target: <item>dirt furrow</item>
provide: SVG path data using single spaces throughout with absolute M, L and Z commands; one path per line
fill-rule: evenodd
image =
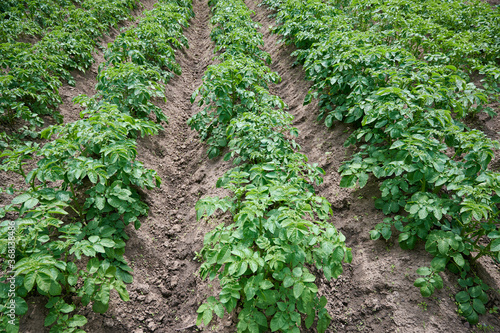
M 197 134 L 185 124 L 188 118 L 199 111 L 198 107 L 190 103 L 191 94 L 202 83 L 202 76 L 213 56 L 213 45 L 209 36 L 209 24 L 210 12 L 207 2 L 202 0 L 194 0 L 193 5 L 195 16 L 185 34 L 189 42 L 189 49 L 178 51 L 176 57 L 182 68 L 182 75 L 174 77 L 167 86 L 166 91 L 167 102 L 160 106 L 169 119 L 169 123 L 163 132 L 156 136 L 146 138 L 139 141 L 139 159 L 144 162 L 145 166 L 156 170 L 163 181 L 161 188 L 145 193 L 144 198 L 150 207 L 150 213 L 139 230 L 129 229 L 130 239 L 127 244 L 126 259 L 134 263 L 134 283 L 128 288 L 132 300 L 125 304 L 119 302 L 106 316 L 104 323 L 107 328 L 101 332 L 131 332 L 135 333 L 148 332 L 194 332 L 198 305 L 205 300 L 210 291 L 207 283 L 200 280 L 196 273 L 200 264 L 194 259 L 196 251 L 201 250 L 204 234 L 215 226 L 197 222 L 194 208 L 197 200 L 204 195 L 224 195 L 214 187 L 217 180 L 230 165 L 220 160 L 207 160 L 205 146 L 197 139 Z
M 338 169 L 342 161 L 351 155 L 352 149 L 342 146 L 353 128 L 343 123 L 335 123 L 332 129 L 327 129 L 322 122 L 317 122 L 318 107 L 315 101 L 308 105 L 303 105 L 304 98 L 310 86 L 301 67 L 292 65 L 295 60 L 291 55 L 294 47 L 278 44 L 279 37 L 270 33 L 270 26 L 277 24 L 268 16 L 272 13 L 265 7 L 258 7 L 259 1 L 247 0 L 246 4 L 257 13 L 253 19 L 261 24 L 265 42 L 264 51 L 270 53 L 273 61 L 271 68 L 282 77 L 282 82 L 270 89 L 273 93 L 281 97 L 289 106 L 289 112 L 295 116 L 294 124 L 299 130 L 298 141 L 310 163 L 318 163 L 325 171 L 324 183 L 318 187 L 318 194 L 327 198 L 332 205 L 334 212 L 332 223 L 347 237 L 346 242 L 353 250 L 353 263 L 344 266 L 344 274 L 337 280 L 327 281 L 322 278 L 319 292 L 328 298 L 327 308 L 333 319 L 328 332 L 475 332 L 457 313 L 453 295 L 458 291 L 456 275 L 443 274 L 445 287 L 429 298 L 423 298 L 413 283 L 417 276 L 416 269 L 421 266 L 428 266 L 432 258 L 424 251 L 422 243 L 416 250 L 406 251 L 399 248 L 396 236 L 386 242 L 381 240 L 373 241 L 369 239 L 369 231 L 382 221 L 385 216 L 375 208 L 374 199 L 379 196 L 378 185 L 371 181 L 363 190 L 343 189 L 339 187 L 340 177 Z M 496 315 L 488 314 L 481 318 L 479 322 L 490 328 L 500 327 L 500 321 Z M 499 306 L 494 300 L 491 305 Z
M 191 26 L 184 30 L 189 43 L 189 49 L 176 51 L 176 58 L 182 68 L 182 75 L 174 77 L 166 87 L 167 102 L 158 104 L 169 119 L 169 123 L 159 135 L 138 140 L 138 158 L 147 167 L 157 171 L 162 180 L 161 188 L 143 192 L 143 199 L 150 207 L 149 216 L 143 220 L 139 231 L 129 225 L 127 232 L 130 238 L 127 242 L 125 257 L 133 269 L 134 282 L 127 286 L 130 296 L 130 302 L 122 302 L 116 293 L 112 292 L 109 310 L 103 315 L 93 313 L 90 305 L 79 311 L 88 318 L 90 322 L 83 328 L 88 332 L 110 333 L 179 332 L 195 332 L 196 310 L 209 294 L 214 294 L 213 288 L 206 282 L 200 280 L 196 273 L 200 265 L 194 258 L 195 252 L 201 250 L 204 234 L 216 225 L 196 222 L 194 205 L 202 195 L 225 195 L 222 191 L 215 188 L 216 180 L 231 166 L 221 159 L 209 160 L 206 155 L 205 145 L 200 142 L 195 131 L 191 130 L 186 123 L 188 118 L 199 111 L 198 107 L 190 103 L 191 93 L 202 83 L 202 75 L 213 57 L 213 45 L 209 36 L 209 21 L 210 13 L 207 1 L 195 0 L 193 6 L 196 16 L 191 21 Z M 43 307 L 44 302 L 40 300 L 28 313 L 23 333 L 40 332 L 46 311 Z M 218 325 L 230 327 L 231 321 L 227 320 Z M 95 78 L 90 78 L 86 84 L 94 82 Z M 95 89 L 87 86 L 81 83 L 85 89 Z

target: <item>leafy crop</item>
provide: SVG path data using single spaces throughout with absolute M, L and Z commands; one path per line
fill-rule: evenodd
M 153 135 L 163 128 L 158 123 L 167 118 L 151 101 L 155 97 L 163 97 L 162 75 L 153 70 L 163 66 L 162 58 L 174 63 L 173 53 L 166 53 L 164 58 L 159 56 L 140 66 L 126 58 L 100 67 L 96 95 L 91 98 L 83 95 L 75 99 L 85 107 L 80 120 L 73 123 L 48 127 L 41 132 L 41 136 L 48 141 L 43 146 L 31 143 L 9 147 L 0 154 L 0 170 L 17 173 L 25 179 L 28 189 L 7 188 L 6 192 L 15 195 L 11 203 L 0 209 L 0 253 L 3 269 L 8 272 L 9 258 L 14 262 L 15 297 L 10 294 L 7 274 L 0 278 L 1 322 L 8 332 L 17 332 L 19 328 L 19 317 L 27 312 L 28 308 L 25 298 L 35 292 L 48 298 L 46 306 L 49 310 L 44 324 L 51 327 L 50 332 L 84 332 L 78 328 L 88 323 L 85 317 L 75 313 L 76 306 L 70 296 L 76 296 L 83 306 L 90 304 L 95 312 L 102 313 L 108 310 L 111 290 L 115 290 L 124 302 L 129 299 L 125 284 L 132 282 L 132 270 L 123 257 L 127 235 L 124 228 L 131 223 L 136 229 L 141 226 L 140 217 L 148 214 L 148 206 L 141 200 L 140 189 L 150 189 L 160 185 L 160 179 L 154 170 L 147 169 L 137 160 L 136 139 L 140 136 Z M 178 35 L 172 36 L 169 47 L 178 47 L 186 42 L 178 34 L 192 14 L 190 1 L 174 1 L 164 0 L 144 16 L 149 20 L 148 26 L 163 36 L 174 30 Z M 10 323 L 7 305 L 13 299 L 16 305 L 14 325 Z M 15 258 L 10 258 L 9 244 L 15 242 Z M 37 159 L 35 168 L 29 170 L 27 160 Z M 155 113 L 157 124 L 148 119 L 151 113 Z M 14 234 L 9 237 L 10 226 L 14 226 Z M 180 21 L 179 12 L 184 15 Z
M 77 3 L 81 1 L 59 0 L 4 0 L 0 5 L 0 43 L 11 42 L 15 41 L 20 37 L 42 35 L 48 29 L 52 27 L 59 26 L 64 23 L 66 12 L 75 8 L 74 2 Z
M 51 29 L 45 30 L 39 42 L 35 44 L 16 42 L 14 37 L 5 38 L 11 42 L 0 44 L 1 57 L 0 68 L 4 69 L 0 77 L 0 123 L 14 127 L 16 120 L 21 120 L 23 126 L 17 134 L 23 136 L 37 136 L 36 129 L 43 125 L 42 115 L 52 115 L 59 123 L 62 117 L 55 111 L 62 101 L 58 91 L 64 80 L 74 86 L 74 80 L 70 73 L 71 69 L 83 71 L 89 68 L 94 60 L 92 54 L 96 46 L 96 40 L 102 36 L 110 26 L 131 18 L 129 14 L 138 4 L 137 0 L 82 0 L 81 8 L 77 8 L 68 1 L 61 0 L 51 6 L 46 0 L 16 1 L 12 0 L 5 4 L 4 14 L 15 20 L 23 15 L 47 16 L 53 18 L 38 23 Z M 27 12 L 22 11 L 24 7 L 28 8 Z M 8 33 L 1 30 L 0 35 Z M 33 28 L 25 28 L 30 32 Z M 5 24 L 10 24 L 8 19 Z
M 357 128 L 345 144 L 358 146 L 358 152 L 340 167 L 342 187 L 366 186 L 371 174 L 380 180 L 381 197 L 374 204 L 389 216 L 370 233 L 373 239 L 392 237 L 393 227 L 398 230 L 401 248 L 412 249 L 419 239 L 425 241 L 427 251 L 435 257 L 429 267 L 422 267 L 416 272 L 422 276 L 414 282 L 425 298 L 444 285 L 439 273 L 447 268 L 460 275 L 460 284 L 465 290 L 456 295 L 460 310 L 470 323 L 476 323 L 488 299 L 484 290 L 488 289 L 474 274 L 472 269 L 476 260 L 485 255 L 500 260 L 498 220 L 500 199 L 498 191 L 500 175 L 487 169 L 499 144 L 480 131 L 467 128 L 460 120 L 481 111 L 493 115 L 486 104 L 495 97 L 498 80 L 494 63 L 499 56 L 495 37 L 491 35 L 499 25 L 477 26 L 475 22 L 498 19 L 498 12 L 478 2 L 467 4 L 451 1 L 447 3 L 394 1 L 357 2 L 287 1 L 265 0 L 266 4 L 277 10 L 278 25 L 274 30 L 299 48 L 295 53 L 313 84 L 304 103 L 318 97 L 320 108 L 319 118 L 330 128 L 336 120 L 355 124 Z M 471 83 L 466 71 L 491 69 L 491 76 L 483 82 L 485 90 Z M 476 41 L 484 44 L 486 54 L 475 57 L 471 49 L 453 47 L 457 43 L 474 49 Z M 470 45 L 460 40 L 452 40 L 457 32 L 476 40 Z M 445 33 L 446 28 L 455 33 Z M 297 24 L 306 20 L 308 24 Z
M 227 225 L 221 224 L 205 236 L 204 246 L 197 256 L 204 261 L 200 269 L 201 278 L 218 278 L 222 289 L 218 298 L 211 296 L 199 307 L 197 324 L 209 325 L 214 313 L 221 318 L 225 311 L 231 312 L 241 305 L 238 315 L 238 332 L 263 332 L 268 331 L 299 332 L 301 327 L 310 328 L 316 320 L 318 332 L 325 332 L 331 319 L 325 308 L 326 298 L 317 296 L 316 276 L 309 270 L 313 266 L 324 274 L 327 279 L 336 278 L 342 273 L 342 261 L 351 262 L 351 250 L 344 245 L 345 237 L 327 222 L 332 211 L 325 198 L 315 196 L 312 184 L 322 182 L 323 170 L 307 163 L 307 158 L 297 151 L 301 148 L 289 137 L 299 133 L 291 125 L 293 118 L 282 109 L 286 106 L 280 98 L 269 93 L 268 84 L 280 81 L 279 76 L 267 67 L 271 57 L 259 48 L 263 43 L 261 34 L 257 32 L 257 25 L 250 20 L 251 13 L 242 1 L 221 0 L 213 1 L 212 38 L 216 43 L 216 51 L 220 51 L 220 63 L 209 67 L 205 73 L 202 85 L 193 93 L 192 101 L 206 107 L 187 122 L 209 144 L 208 155 L 213 158 L 229 148 L 224 159 L 233 161 L 236 166 L 219 179 L 216 186 L 226 188 L 234 194 L 224 198 L 202 198 L 196 205 L 198 219 L 211 216 L 216 210 L 229 211 L 233 217 L 233 223 Z

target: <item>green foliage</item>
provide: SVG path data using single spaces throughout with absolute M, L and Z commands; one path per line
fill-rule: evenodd
M 364 1 L 295 1 L 267 0 L 263 2 L 275 9 L 278 26 L 273 30 L 298 47 L 294 54 L 304 66 L 307 76 L 313 83 L 304 103 L 318 97 L 320 109 L 319 117 L 330 128 L 336 120 L 352 123 L 357 127 L 344 145 L 357 145 L 358 151 L 340 167 L 342 187 L 365 187 L 371 175 L 380 180 L 381 197 L 374 204 L 389 216 L 369 233 L 372 239 L 390 239 L 394 228 L 399 232 L 399 242 L 402 248 L 411 249 L 419 239 L 426 242 L 426 250 L 434 256 L 430 268 L 420 268 L 418 273 L 424 276 L 414 283 L 425 297 L 442 287 L 442 280 L 438 273 L 447 268 L 465 278 L 472 276 L 471 266 L 479 258 L 486 255 L 499 260 L 500 241 L 497 242 L 499 209 L 499 174 L 487 168 L 500 144 L 490 139 L 481 131 L 470 130 L 459 120 L 483 112 L 493 115 L 487 104 L 498 98 L 498 27 L 499 11 L 477 0 L 466 4 L 459 1 L 438 2 L 429 0 L 416 3 L 404 0 Z M 477 70 L 485 74 L 481 88 L 472 83 L 469 74 Z M 462 314 L 471 322 L 477 322 L 477 311 L 471 312 L 468 307 Z
M 42 115 L 52 115 L 58 122 L 62 121 L 61 117 L 55 110 L 62 102 L 58 89 L 64 80 L 73 86 L 75 82 L 69 71 L 74 70 L 86 71 L 94 61 L 92 54 L 95 50 L 96 40 L 104 34 L 110 26 L 131 18 L 129 14 L 138 4 L 137 0 L 86 0 L 81 3 L 82 8 L 78 8 L 72 3 L 66 0 L 56 1 L 37 0 L 23 1 L 9 0 L 5 5 L 3 14 L 10 18 L 0 24 L 0 37 L 10 42 L 0 44 L 2 58 L 0 66 L 3 70 L 0 76 L 0 122 L 12 126 L 17 118 L 21 120 L 28 128 L 22 128 L 18 135 L 24 136 L 29 135 L 34 136 L 37 128 L 43 125 Z M 41 40 L 33 45 L 29 43 L 16 43 L 17 36 L 25 33 L 42 34 Z M 15 31 L 10 31 L 9 24 L 20 22 L 21 27 Z
M 137 160 L 136 139 L 141 136 L 157 134 L 162 127 L 149 119 L 150 113 L 155 113 L 157 121 L 166 120 L 164 113 L 150 101 L 155 97 L 164 97 L 161 75 L 153 69 L 162 67 L 162 56 L 157 56 L 159 63 L 137 64 L 126 59 L 100 68 L 96 95 L 91 98 L 83 95 L 74 99 L 86 108 L 81 113 L 81 119 L 72 123 L 51 126 L 41 131 L 41 137 L 47 141 L 42 145 L 27 143 L 12 144 L 0 154 L 0 169 L 17 173 L 25 179 L 28 189 L 8 188 L 5 192 L 15 196 L 9 204 L 0 208 L 0 218 L 10 217 L 0 223 L 0 255 L 4 272 L 12 270 L 15 281 L 15 293 L 8 292 L 10 273 L 0 278 L 0 320 L 9 332 L 19 332 L 19 317 L 14 318 L 15 325 L 9 324 L 7 303 L 16 300 L 16 316 L 27 313 L 26 297 L 35 292 L 48 298 L 47 307 L 49 311 L 44 323 L 53 332 L 85 332 L 78 328 L 86 324 L 87 319 L 80 315 L 72 315 L 77 306 L 68 303 L 68 295 L 76 296 L 84 306 L 91 304 L 94 312 L 103 313 L 108 309 L 111 290 L 115 290 L 123 301 L 130 300 L 125 285 L 133 281 L 132 272 L 124 257 L 127 225 L 133 224 L 136 229 L 141 225 L 140 218 L 148 214 L 148 205 L 141 200 L 140 189 L 150 189 L 160 186 L 160 179 L 154 170 L 147 169 Z M 152 27 L 156 12 L 161 16 L 154 27 L 157 32 L 174 31 L 180 32 L 192 13 L 189 2 L 164 0 L 156 8 L 173 11 L 171 16 L 155 8 L 146 15 Z M 129 10 L 112 11 L 113 5 L 107 2 L 103 8 L 117 15 Z M 167 21 L 173 26 L 162 27 L 161 22 L 169 17 L 179 19 Z M 36 166 L 29 171 L 27 161 L 36 158 Z M 9 245 L 15 242 L 15 254 L 9 253 Z M 173 54 L 167 52 L 168 61 L 174 63 Z M 183 45 L 172 39 L 170 47 Z M 136 2 L 126 2 L 129 9 Z M 179 12 L 184 15 L 181 21 Z
M 342 273 L 342 262 L 351 262 L 351 250 L 344 245 L 345 237 L 328 222 L 332 211 L 326 199 L 315 195 L 313 184 L 321 184 L 324 171 L 316 166 L 308 164 L 306 156 L 298 152 L 300 148 L 290 137 L 298 135 L 297 129 L 292 127 L 292 117 L 282 109 L 286 106 L 280 98 L 269 93 L 268 84 L 279 82 L 279 76 L 268 68 L 269 55 L 259 49 L 263 42 L 257 26 L 251 19 L 251 13 L 242 1 L 221 0 L 209 2 L 214 6 L 212 21 L 214 26 L 211 35 L 216 44 L 216 51 L 221 52 L 218 65 L 209 66 L 203 78 L 203 84 L 193 93 L 192 100 L 205 108 L 189 120 L 188 124 L 199 132 L 201 137 L 208 145 L 208 155 L 212 158 L 228 148 L 224 160 L 232 160 L 235 167 L 218 180 L 217 185 L 232 192 L 232 196 L 204 198 L 196 203 L 197 218 L 209 217 L 218 210 L 231 213 L 234 223 L 220 225 L 206 235 L 199 257 L 204 261 L 200 268 L 200 277 L 212 280 L 217 277 L 222 289 L 218 298 L 211 296 L 198 309 L 197 325 L 208 325 L 214 317 L 213 313 L 222 318 L 225 311 L 232 312 L 239 306 L 237 332 L 300 332 L 300 327 L 310 329 L 316 321 L 318 332 L 325 332 L 331 319 L 325 308 L 326 298 L 317 296 L 318 288 L 314 282 L 317 277 L 310 272 L 311 266 L 322 272 L 327 279 L 336 278 Z
M 38 35 L 43 34 L 48 29 L 55 26 L 59 26 L 64 23 L 65 13 L 75 8 L 74 3 L 68 0 L 4 0 L 0 6 L 0 43 L 12 42 L 23 36 Z
M 226 56 L 226 60 L 218 65 L 209 66 L 203 77 L 203 84 L 193 94 L 191 99 L 192 103 L 199 96 L 198 106 L 206 105 L 203 111 L 190 118 L 188 124 L 200 133 L 202 139 L 207 141 L 210 146 L 208 153 L 210 158 L 219 155 L 222 149 L 227 146 L 226 130 L 231 119 L 239 114 L 248 110 L 255 110 L 264 103 L 268 103 L 274 106 L 283 107 L 285 103 L 277 97 L 270 95 L 267 89 L 269 83 L 277 82 L 281 79 L 261 62 L 243 55 Z M 240 70 L 245 67 L 245 71 Z

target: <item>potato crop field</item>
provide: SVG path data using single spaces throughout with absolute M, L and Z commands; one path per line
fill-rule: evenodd
M 0 0 L 0 333 L 41 333 L 312 332 L 380 332 L 419 333 L 500 332 L 500 0 Z

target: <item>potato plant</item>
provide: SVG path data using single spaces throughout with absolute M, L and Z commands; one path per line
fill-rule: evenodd
M 19 42 L 13 36 L 5 37 L 9 42 L 0 44 L 0 51 L 2 55 L 0 66 L 3 70 L 0 76 L 0 123 L 14 128 L 15 121 L 20 119 L 22 126 L 16 125 L 14 135 L 9 141 L 14 141 L 15 137 L 37 136 L 37 128 L 43 125 L 42 115 L 50 115 L 60 122 L 62 117 L 55 111 L 62 101 L 58 91 L 64 81 L 74 86 L 74 80 L 69 71 L 74 70 L 86 71 L 94 61 L 92 54 L 95 50 L 97 40 L 107 32 L 110 26 L 115 26 L 120 22 L 131 18 L 130 11 L 138 6 L 138 0 L 81 0 L 81 8 L 77 8 L 71 1 L 62 0 L 52 4 L 45 0 L 24 1 L 10 0 L 6 2 L 3 15 L 10 15 L 9 19 L 22 21 L 30 25 L 29 18 L 22 15 L 46 17 L 52 18 L 34 25 L 46 28 L 36 33 L 42 35 L 40 41 L 34 44 Z M 0 25 L 0 38 L 4 35 L 10 35 L 7 26 Z M 2 21 L 8 26 L 10 20 Z M 26 32 L 33 29 L 26 28 Z M 31 19 L 37 21 L 36 17 Z
M 439 273 L 447 268 L 460 275 L 459 284 L 464 290 L 455 295 L 460 313 L 472 324 L 478 323 L 478 315 L 485 313 L 487 286 L 474 274 L 473 265 L 481 256 L 488 256 L 500 261 L 499 219 L 499 174 L 487 168 L 500 144 L 488 138 L 482 131 L 468 129 L 460 120 L 483 111 L 493 115 L 486 104 L 496 98 L 495 85 L 499 81 L 493 61 L 500 59 L 493 35 L 499 25 L 476 26 L 473 22 L 498 20 L 498 12 L 475 1 L 471 6 L 454 1 L 439 4 L 431 0 L 414 4 L 404 1 L 372 1 L 369 7 L 357 1 L 297 1 L 265 0 L 266 4 L 277 10 L 277 26 L 274 31 L 299 48 L 295 53 L 313 84 L 304 103 L 318 97 L 320 108 L 319 118 L 330 128 L 336 120 L 355 124 L 356 128 L 345 145 L 357 145 L 358 149 L 352 158 L 341 166 L 341 187 L 365 187 L 371 175 L 380 180 L 381 197 L 374 204 L 389 216 L 371 231 L 371 237 L 389 239 L 394 229 L 398 231 L 401 248 L 412 249 L 418 240 L 425 241 L 427 251 L 435 257 L 428 267 L 422 267 L 416 272 L 422 276 L 414 282 L 425 298 L 444 285 Z M 473 39 L 489 41 L 484 46 L 487 53 L 475 57 L 471 49 L 454 48 L 454 42 L 474 49 L 476 40 L 469 44 L 453 40 L 452 33 L 444 33 L 444 27 Z M 471 82 L 467 71 L 492 69 L 483 89 Z M 418 35 L 417 29 L 428 29 L 427 33 Z M 423 24 L 423 17 L 436 24 Z
M 41 136 L 48 141 L 42 145 L 32 143 L 11 146 L 0 154 L 0 170 L 14 172 L 25 178 L 27 190 L 9 187 L 4 190 L 14 196 L 10 204 L 0 208 L 0 251 L 2 270 L 9 271 L 9 226 L 14 225 L 15 256 L 13 269 L 15 282 L 15 296 L 10 295 L 9 284 L 5 283 L 10 276 L 5 275 L 0 278 L 0 321 L 7 332 L 19 332 L 19 318 L 29 310 L 25 298 L 35 293 L 48 297 L 47 307 L 49 311 L 44 323 L 53 332 L 84 332 L 81 328 L 88 320 L 77 312 L 76 304 L 89 305 L 98 313 L 104 313 L 109 307 L 111 290 L 115 290 L 123 301 L 129 300 L 126 284 L 133 282 L 132 271 L 124 257 L 127 225 L 133 224 L 136 229 L 141 225 L 140 218 L 148 214 L 148 206 L 141 200 L 140 189 L 150 189 L 160 185 L 160 179 L 154 170 L 146 169 L 137 158 L 137 137 L 155 134 L 163 128 L 159 123 L 167 118 L 150 100 L 163 96 L 162 75 L 154 70 L 163 67 L 165 62 L 175 64 L 173 52 L 165 52 L 165 58 L 160 55 L 140 65 L 127 57 L 107 63 L 99 69 L 98 93 L 94 97 L 80 96 L 75 100 L 84 106 L 80 120 L 63 125 L 50 126 L 42 131 Z M 132 45 L 154 44 L 156 35 L 171 36 L 165 50 L 185 45 L 186 41 L 180 33 L 192 15 L 191 1 L 162 0 L 150 11 L 144 14 L 148 29 L 151 29 L 150 39 L 133 40 Z M 15 319 L 9 318 L 7 304 L 15 300 Z M 37 157 L 36 167 L 29 171 L 27 160 Z M 156 115 L 156 123 L 149 119 L 150 114 Z M 131 36 L 140 36 L 141 23 L 137 33 Z
M 250 19 L 251 12 L 242 1 L 220 0 L 209 2 L 213 6 L 212 37 L 220 54 L 220 63 L 209 67 L 205 73 L 202 84 L 194 93 L 191 101 L 206 107 L 188 121 L 209 146 L 207 155 L 214 157 L 226 151 L 225 160 L 232 160 L 236 166 L 219 179 L 217 186 L 230 190 L 233 194 L 224 198 L 203 198 L 196 204 L 197 218 L 209 217 L 218 210 L 231 212 L 233 223 L 220 225 L 205 236 L 204 246 L 197 256 L 203 260 L 200 270 L 201 278 L 218 278 L 222 289 L 218 298 L 211 296 L 198 309 L 198 325 L 211 323 L 214 313 L 220 317 L 239 308 L 237 332 L 300 332 L 301 328 L 311 328 L 315 322 L 319 332 L 325 332 L 331 319 L 325 308 L 326 298 L 318 296 L 318 288 L 315 283 L 316 276 L 310 272 L 313 267 L 328 279 L 337 278 L 342 272 L 342 262 L 351 262 L 351 250 L 344 245 L 345 237 L 328 222 L 332 210 L 327 200 L 316 195 L 312 184 L 322 182 L 323 169 L 307 163 L 307 158 L 299 152 L 300 147 L 290 137 L 299 133 L 291 126 L 292 117 L 282 109 L 287 105 L 278 97 L 269 93 L 268 85 L 279 81 L 280 77 L 269 69 L 270 56 L 258 48 L 263 44 L 262 35 L 256 31 L 258 26 Z

